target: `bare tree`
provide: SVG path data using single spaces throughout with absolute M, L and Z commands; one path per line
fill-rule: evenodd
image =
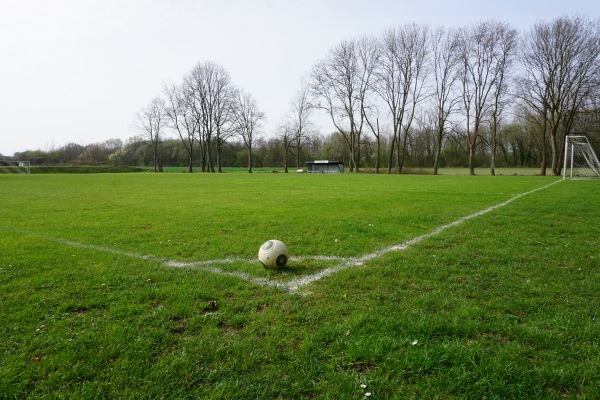
M 549 137 L 552 157 L 551 166 L 553 175 L 561 175 L 562 151 L 565 136 L 571 132 L 577 114 L 583 107 L 584 101 L 599 86 L 600 62 L 600 20 L 592 21 L 584 17 L 565 17 L 557 18 L 550 22 L 538 22 L 526 36 L 523 46 L 522 63 L 525 70 L 525 75 L 520 82 L 520 97 L 535 116 L 542 132 L 542 142 L 545 147 L 546 138 Z M 545 156 L 545 148 L 542 148 L 541 174 L 545 176 L 547 166 Z
M 509 101 L 508 96 L 508 77 L 511 72 L 512 65 L 516 56 L 518 40 L 518 32 L 507 25 L 503 24 L 498 26 L 496 33 L 493 38 L 496 43 L 493 47 L 495 50 L 495 57 L 496 61 L 493 73 L 495 77 L 492 96 L 492 104 L 490 110 L 490 171 L 491 175 L 495 175 L 495 160 L 498 142 L 498 132 L 503 112 Z
M 365 37 L 360 40 L 343 41 L 329 52 L 328 57 L 320 62 L 313 68 L 311 89 L 313 94 L 318 100 L 316 106 L 327 113 L 338 132 L 345 138 L 350 154 L 350 172 L 359 171 L 360 155 L 360 140 L 363 129 L 365 105 L 369 84 L 375 65 L 377 50 L 373 39 Z
M 462 30 L 460 41 L 460 54 L 462 66 L 461 79 L 463 104 L 466 120 L 466 126 L 469 145 L 469 168 L 471 176 L 475 174 L 475 151 L 480 139 L 483 135 L 483 127 L 484 119 L 495 105 L 494 88 L 501 87 L 500 83 L 506 68 L 502 67 L 503 57 L 507 52 L 503 50 L 511 42 L 508 38 L 515 32 L 506 24 L 492 20 L 480 23 L 470 28 Z
M 195 144 L 199 139 L 198 134 L 198 125 L 197 120 L 193 115 L 193 108 L 189 106 L 194 101 L 187 96 L 191 93 L 185 90 L 183 86 L 169 85 L 164 90 L 167 100 L 165 111 L 171 128 L 176 131 L 181 140 L 188 155 L 188 172 L 193 172 L 193 159 Z
M 289 173 L 289 159 L 290 149 L 293 143 L 295 135 L 295 128 L 291 125 L 289 120 L 280 125 L 278 129 L 278 135 L 281 140 L 283 145 L 284 169 L 284 173 Z
M 253 162 L 252 155 L 253 144 L 259 133 L 266 115 L 259 110 L 256 101 L 251 95 L 240 90 L 237 97 L 237 103 L 235 109 L 234 131 L 242 138 L 248 152 L 248 172 L 252 173 Z
M 153 164 L 154 172 L 162 172 L 162 164 L 159 159 L 159 148 L 161 141 L 163 132 L 166 127 L 166 122 L 165 103 L 163 99 L 159 97 L 154 97 L 146 107 L 137 114 L 138 127 L 143 134 L 145 136 L 150 140 L 153 151 Z
M 380 119 L 380 109 L 375 105 L 364 108 L 364 114 L 365 120 L 375 138 L 376 143 L 375 156 L 375 161 L 374 166 L 376 175 L 380 173 L 381 149 L 381 136 L 382 136 L 379 119 Z
M 460 60 L 458 51 L 457 32 L 453 30 L 447 30 L 443 28 L 439 28 L 433 33 L 432 48 L 432 64 L 435 84 L 433 98 L 435 102 L 433 114 L 433 124 L 435 132 L 435 144 L 433 174 L 438 175 L 439 161 L 442 148 L 443 140 L 447 133 L 448 124 L 450 116 L 454 113 L 461 97 L 455 92 L 455 88 L 458 77 L 457 70 Z
M 233 106 L 235 99 L 235 90 L 228 73 L 222 66 L 209 62 L 204 62 L 196 65 L 185 80 L 186 89 L 190 91 L 193 101 L 189 104 L 193 111 L 200 134 L 200 142 L 205 154 L 202 165 L 202 170 L 215 172 L 213 160 L 213 146 L 216 151 L 215 160 L 218 172 L 222 172 L 221 165 L 221 147 L 227 136 L 231 134 L 231 126 L 233 118 Z
M 362 73 L 361 78 L 360 104 L 361 110 L 361 132 L 365 121 L 370 125 L 367 119 L 368 115 L 373 113 L 376 109 L 375 100 L 376 93 L 373 89 L 373 85 L 375 78 L 375 72 L 380 59 L 380 50 L 377 39 L 365 36 L 358 43 L 358 55 Z M 376 119 L 374 130 L 371 125 L 371 130 L 377 139 L 377 167 L 379 162 L 380 136 L 379 124 Z M 369 142 L 366 140 L 361 140 L 359 136 L 358 146 L 358 160 L 361 159 L 360 145 L 366 144 L 368 149 Z M 357 173 L 359 166 L 357 164 Z
M 408 137 L 418 104 L 426 98 L 425 87 L 427 72 L 427 59 L 429 43 L 428 39 L 429 35 L 427 26 L 414 24 L 408 24 L 385 32 L 380 43 L 381 53 L 376 73 L 377 79 L 374 87 L 388 107 L 392 121 L 392 143 L 390 149 L 388 164 L 388 174 L 395 163 L 397 173 L 401 172 L 407 147 Z
M 216 152 L 216 158 L 217 172 L 223 172 L 221 158 L 223 147 L 229 137 L 235 134 L 234 126 L 236 103 L 236 98 L 237 88 L 231 83 L 228 73 L 225 79 L 224 75 L 219 83 L 220 91 L 220 95 L 215 98 L 215 114 L 216 132 L 215 136 Z
M 296 167 L 300 169 L 301 163 L 301 151 L 304 146 L 308 144 L 312 133 L 310 117 L 314 106 L 310 103 L 310 86 L 307 78 L 302 78 L 300 82 L 300 86 L 294 97 L 290 103 L 291 110 L 288 121 L 285 125 L 284 134 L 284 144 L 287 150 L 292 147 L 296 149 Z M 287 153 L 286 158 L 287 161 Z M 287 165 L 286 170 L 287 173 Z

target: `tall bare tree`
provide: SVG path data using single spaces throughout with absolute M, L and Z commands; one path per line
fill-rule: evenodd
M 388 174 L 392 169 L 395 163 L 396 172 L 401 172 L 405 157 L 409 133 L 414 119 L 417 106 L 426 98 L 425 85 L 427 74 L 427 59 L 429 47 L 429 33 L 427 25 L 407 24 L 384 32 L 380 45 L 380 56 L 376 73 L 377 80 L 374 87 L 388 107 L 392 121 L 392 143 L 390 149 L 388 164 Z
M 460 53 L 462 68 L 461 77 L 463 106 L 466 119 L 466 127 L 469 145 L 469 168 L 471 176 L 475 174 L 475 158 L 476 148 L 483 135 L 484 120 L 494 106 L 495 99 L 493 89 L 498 87 L 505 71 L 502 65 L 503 55 L 507 53 L 504 49 L 510 41 L 506 38 L 513 34 L 514 30 L 504 23 L 492 20 L 480 23 L 470 28 L 462 29 L 460 40 Z
M 313 106 L 310 101 L 310 86 L 307 78 L 302 78 L 300 82 L 300 86 L 290 104 L 291 106 L 291 110 L 288 127 L 292 129 L 291 143 L 296 150 L 296 167 L 301 168 L 301 149 L 309 142 L 311 133 L 311 123 L 310 118 L 313 108 Z
M 381 144 L 382 132 L 380 126 L 380 111 L 379 107 L 375 104 L 369 106 L 364 108 L 365 120 L 373 135 L 375 139 L 376 144 L 375 149 L 375 160 L 374 165 L 375 173 L 380 174 L 381 149 Z
M 159 149 L 162 138 L 162 134 L 166 127 L 166 120 L 165 103 L 163 99 L 159 97 L 154 97 L 146 107 L 137 114 L 138 127 L 144 136 L 150 140 L 153 152 L 153 164 L 154 172 L 162 172 L 162 164 L 159 159 Z
M 185 79 L 185 84 L 193 99 L 190 105 L 197 122 L 200 135 L 200 141 L 205 153 L 201 169 L 215 172 L 214 162 L 216 162 L 218 172 L 222 172 L 220 159 L 221 151 L 221 146 L 226 136 L 232 132 L 231 128 L 233 119 L 233 107 L 235 100 L 235 90 L 228 72 L 221 66 L 211 62 L 203 62 L 196 65 Z M 216 151 L 213 161 L 213 147 Z
M 256 101 L 251 95 L 240 90 L 237 97 L 237 103 L 235 109 L 234 130 L 242 139 L 247 149 L 248 155 L 248 172 L 252 174 L 253 162 L 252 156 L 253 144 L 259 135 L 262 124 L 265 119 L 265 114 L 259 110 Z
M 220 95 L 215 98 L 215 115 L 216 131 L 215 135 L 216 155 L 216 160 L 217 170 L 219 173 L 223 172 L 221 158 L 224 144 L 229 138 L 235 134 L 234 126 L 235 116 L 237 88 L 232 83 L 228 74 L 220 79 L 219 88 Z
M 438 175 L 439 162 L 444 138 L 447 134 L 449 120 L 451 115 L 455 112 L 461 98 L 455 90 L 458 77 L 457 71 L 460 61 L 458 50 L 457 32 L 454 30 L 448 30 L 443 28 L 439 28 L 433 33 L 432 44 L 432 65 L 435 84 L 432 97 L 434 101 L 433 116 L 433 124 L 435 132 L 435 144 L 433 170 L 434 175 Z
M 506 106 L 510 100 L 508 97 L 509 86 L 508 78 L 512 72 L 513 63 L 517 55 L 518 36 L 518 32 L 507 25 L 503 25 L 498 26 L 494 39 L 497 43 L 493 46 L 496 50 L 495 57 L 496 61 L 493 73 L 496 77 L 494 83 L 490 111 L 490 171 L 491 175 L 495 175 L 496 156 L 498 143 L 498 132 L 502 117 Z
M 283 149 L 284 173 L 289 173 L 289 159 L 290 149 L 292 146 L 294 139 L 296 130 L 289 119 L 282 123 L 278 128 L 278 135 L 281 140 L 283 145 Z
M 359 40 L 347 40 L 340 43 L 330 51 L 328 57 L 315 65 L 312 71 L 311 89 L 314 96 L 318 99 L 316 106 L 327 113 L 338 132 L 345 138 L 350 154 L 350 172 L 358 172 L 360 164 L 360 145 L 364 122 L 364 112 L 370 81 L 375 65 L 377 50 L 373 39 L 365 37 Z
M 199 140 L 197 119 L 193 115 L 193 108 L 189 106 L 194 102 L 189 97 L 190 92 L 185 90 L 183 85 L 179 86 L 172 84 L 164 87 L 165 96 L 167 98 L 165 110 L 171 129 L 177 132 L 188 155 L 188 172 L 193 172 L 193 164 L 195 144 Z
M 541 128 L 543 145 L 549 137 L 552 158 L 551 166 L 553 175 L 561 175 L 562 151 L 565 136 L 571 132 L 576 115 L 583 107 L 584 102 L 594 90 L 598 90 L 600 69 L 600 20 L 591 20 L 585 17 L 573 17 L 563 16 L 548 22 L 537 22 L 526 36 L 523 45 L 522 62 L 525 74 L 519 85 L 521 89 L 520 97 L 531 111 Z M 545 176 L 547 166 L 545 156 L 545 148 L 542 148 L 541 174 Z

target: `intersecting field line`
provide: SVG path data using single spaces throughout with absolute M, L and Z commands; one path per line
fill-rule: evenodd
M 190 268 L 238 278 L 254 284 L 275 288 L 285 292 L 295 292 L 303 287 L 346 269 L 363 265 L 369 261 L 392 252 L 402 251 L 414 245 L 439 234 L 446 230 L 505 206 L 522 197 L 546 189 L 562 180 L 558 180 L 542 187 L 519 194 L 505 201 L 461 218 L 448 224 L 440 226 L 428 233 L 413 238 L 399 244 L 357 257 L 319 256 L 308 256 L 290 257 L 290 261 L 295 262 L 305 260 L 340 261 L 337 265 L 321 270 L 316 273 L 293 279 L 287 282 L 274 281 L 266 278 L 257 277 L 243 272 L 229 271 L 216 266 L 240 262 L 255 263 L 255 260 L 240 258 L 231 258 L 186 262 L 167 260 L 150 255 L 142 255 L 108 247 L 81 243 L 65 239 L 48 236 L 32 231 L 12 228 L 5 226 L 0 226 L 1 229 L 23 234 L 41 237 L 66 245 L 116 254 L 128 257 L 157 262 L 165 266 L 175 268 Z

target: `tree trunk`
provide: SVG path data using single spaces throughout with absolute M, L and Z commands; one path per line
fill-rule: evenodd
M 400 161 L 401 153 L 401 132 L 399 132 L 398 135 L 397 144 L 396 142 L 397 150 L 395 155 L 396 161 L 396 173 L 400 174 L 401 172 L 401 165 Z
M 398 156 L 400 157 L 399 160 L 398 164 L 399 168 L 398 173 L 401 173 L 405 159 L 407 150 L 407 146 L 408 134 L 409 134 L 408 130 L 405 130 L 404 135 L 402 146 L 401 150 L 399 145 Z
M 475 175 L 474 156 L 475 158 L 475 143 L 470 143 L 469 148 L 469 171 L 470 175 Z
M 396 144 L 396 134 L 394 133 L 392 140 L 392 142 L 390 148 L 390 152 L 388 162 L 388 174 L 391 174 L 394 156 L 394 152 Z
M 380 159 L 380 146 L 381 148 L 380 140 L 380 136 L 378 135 L 376 139 L 376 152 L 375 169 L 375 173 L 378 174 L 380 173 L 379 169 Z
M 495 126 L 492 130 L 492 134 L 490 146 L 490 174 L 495 177 L 495 157 L 497 148 L 496 137 L 496 128 Z
M 439 132 L 438 132 L 436 136 L 436 148 L 434 152 L 434 160 L 433 171 L 433 175 L 438 175 L 439 160 L 441 152 L 441 142 Z
M 356 167 L 355 172 L 359 174 L 361 156 L 360 145 L 360 133 L 356 133 L 355 150 L 355 157 Z
M 217 171 L 218 173 L 222 173 L 221 156 L 221 148 L 220 141 L 217 141 L 216 148 L 216 157 Z
M 154 143 L 153 144 L 153 162 L 154 172 L 158 172 L 159 171 L 158 158 L 158 147 L 156 142 Z
M 546 141 L 544 136 L 543 135 L 542 140 L 540 147 L 541 158 L 540 169 L 540 175 L 545 176 L 546 176 L 547 161 L 546 156 L 547 151 L 546 148 Z
M 249 146 L 248 151 L 248 173 L 252 173 L 252 151 L 251 146 Z
M 496 148 L 495 142 L 492 146 L 490 162 L 490 174 L 493 176 L 495 176 L 495 150 L 496 152 L 495 146 Z
M 555 177 L 559 175 L 558 165 L 559 159 L 558 138 L 556 133 L 552 131 L 551 144 L 551 153 L 552 159 L 551 163 L 552 173 Z

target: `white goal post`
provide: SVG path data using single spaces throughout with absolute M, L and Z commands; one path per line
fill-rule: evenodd
M 6 160 L 0 159 L 0 174 L 3 173 L 30 174 L 31 171 L 30 166 L 30 161 L 14 160 Z
M 565 150 L 563 174 L 563 179 L 575 179 L 600 178 L 600 162 L 595 152 L 588 140 L 586 136 L 567 135 L 565 142 Z

